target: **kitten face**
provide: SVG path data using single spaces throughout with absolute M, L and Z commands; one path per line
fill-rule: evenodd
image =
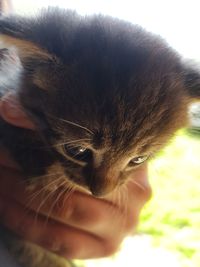
M 21 91 L 21 98 L 25 107 L 34 114 L 38 111 L 40 115 L 37 119 L 42 120 L 46 128 L 42 133 L 44 139 L 51 148 L 52 152 L 61 164 L 67 179 L 90 190 L 95 195 L 102 195 L 110 192 L 128 180 L 134 169 L 155 153 L 160 147 L 164 145 L 174 132 L 185 124 L 187 119 L 187 98 L 184 88 L 181 71 L 176 64 L 171 64 L 159 54 L 153 61 L 149 61 L 148 66 L 141 58 L 138 69 L 134 69 L 134 63 L 127 67 L 126 80 L 121 81 L 122 77 L 113 72 L 114 66 L 110 60 L 110 67 L 105 68 L 105 63 L 98 57 L 99 64 L 97 69 L 92 70 L 90 62 L 89 68 L 81 62 L 69 71 L 67 65 L 60 66 L 55 63 L 49 67 L 45 66 L 39 70 L 33 71 L 32 77 L 24 81 L 24 87 L 30 89 Z M 157 73 L 152 69 L 158 60 L 161 67 Z M 137 58 L 137 54 L 130 51 L 130 55 Z M 144 72 L 148 79 L 143 80 Z M 59 73 L 56 77 L 54 73 Z
M 44 21 L 42 16 L 37 22 L 32 21 L 32 35 L 25 30 L 20 32 L 20 41 L 16 38 L 18 31 L 15 24 L 0 24 L 0 30 L 3 34 L 3 41 L 8 44 L 15 44 L 18 48 L 23 67 L 23 77 L 19 93 L 20 101 L 32 120 L 36 123 L 41 142 L 45 143 L 53 159 L 51 164 L 42 168 L 46 171 L 51 169 L 53 164 L 59 163 L 67 179 L 78 185 L 88 189 L 95 195 L 103 195 L 112 191 L 128 180 L 133 174 L 134 169 L 154 154 L 159 148 L 163 146 L 176 130 L 184 126 L 187 121 L 187 105 L 189 101 L 189 95 L 185 83 L 185 70 L 179 58 L 174 51 L 158 38 L 133 25 L 109 18 L 98 16 L 83 19 L 79 17 L 57 12 L 47 13 Z M 22 28 L 28 25 L 31 21 L 23 22 Z M 55 25 L 51 23 L 56 15 Z M 31 161 L 37 165 L 37 159 Z M 11 34 L 8 38 L 5 34 Z M 7 30 L 10 26 L 12 31 Z M 68 25 L 70 20 L 70 30 Z

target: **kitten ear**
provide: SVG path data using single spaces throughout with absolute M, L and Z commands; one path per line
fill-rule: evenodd
M 36 127 L 33 122 L 29 119 L 20 103 L 15 94 L 11 93 L 8 93 L 2 97 L 0 101 L 0 115 L 6 122 L 10 124 L 21 128 L 25 128 L 34 130 L 37 128 Z
M 0 91 L 3 96 L 0 101 L 0 116 L 8 123 L 18 127 L 33 129 L 35 128 L 34 124 L 30 121 L 23 109 L 17 97 L 14 93 L 11 93 L 13 88 L 15 89 L 19 86 L 20 82 L 20 76 L 23 69 L 22 65 L 17 53 L 16 49 L 12 47 L 8 48 L 2 48 L 2 43 L 0 43 Z
M 193 64 L 187 64 L 187 65 L 184 69 L 184 79 L 185 87 L 189 96 L 192 101 L 200 101 L 200 67 L 196 66 Z
M 0 47 L 11 48 L 15 48 L 17 51 L 17 53 L 22 63 L 27 59 L 30 58 L 40 59 L 42 62 L 42 60 L 46 61 L 47 60 L 52 59 L 52 56 L 44 50 L 35 44 L 30 41 L 22 39 L 8 35 L 4 34 L 0 34 Z

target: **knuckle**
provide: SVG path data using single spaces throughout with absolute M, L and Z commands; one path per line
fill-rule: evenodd
M 30 229 L 30 225 L 28 224 L 26 219 L 21 219 L 23 220 L 15 221 L 16 222 L 12 224 L 12 230 L 22 237 L 30 238 L 31 234 L 30 230 L 28 229 Z
M 19 234 L 21 234 L 19 235 L 23 237 L 27 235 L 27 225 L 24 223 L 20 223 L 16 225 L 15 228 L 15 232 L 17 232 Z
M 139 221 L 138 217 L 134 216 L 129 216 L 126 221 L 124 228 L 124 230 L 125 234 L 129 234 L 130 232 L 134 232 L 133 231 L 138 224 L 138 219 Z
M 74 245 L 72 242 L 71 244 L 67 246 L 65 243 L 65 245 L 61 245 L 59 250 L 59 254 L 69 259 L 72 259 L 79 258 L 82 253 L 82 249 L 81 248 L 78 244 Z
M 119 243 L 120 245 L 121 241 L 114 241 L 116 242 L 112 241 L 107 241 L 106 243 L 105 241 L 104 248 L 104 255 L 102 256 L 106 257 L 110 256 L 116 253 L 119 249 Z
M 78 221 L 79 223 L 80 224 L 85 226 L 86 225 L 88 229 L 92 230 L 95 229 L 95 230 L 100 228 L 101 227 L 103 222 L 104 222 L 103 218 L 104 216 L 100 211 L 96 211 L 91 214 L 89 214 L 86 216 L 85 214 L 79 213 L 77 211 L 76 216 L 74 213 L 73 219 L 74 221 Z
M 138 198 L 138 201 L 142 201 L 141 202 L 143 205 L 151 199 L 152 195 L 152 189 L 150 185 L 148 184 L 144 184 L 146 185 L 142 185 L 139 189 L 139 187 L 137 188 L 138 190 L 137 194 Z
M 150 185 L 146 187 L 144 193 L 143 194 L 143 198 L 145 202 L 145 203 L 151 199 L 153 193 L 152 190 L 151 186 Z

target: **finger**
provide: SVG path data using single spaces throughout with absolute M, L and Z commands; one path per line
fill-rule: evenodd
M 113 238 L 117 231 L 119 236 L 123 236 L 134 229 L 137 224 L 140 211 L 143 206 L 151 196 L 151 188 L 148 182 L 147 166 L 144 166 L 137 170 L 129 183 L 125 192 L 125 198 L 121 202 L 113 198 L 112 202 L 107 200 L 94 198 L 90 195 L 88 195 L 78 192 L 76 192 L 65 200 L 64 195 L 58 199 L 56 204 L 49 215 L 49 208 L 51 204 L 47 200 L 42 209 L 43 214 L 51 217 L 73 226 L 81 229 L 85 231 L 89 231 L 94 234 L 106 238 Z M 113 221 L 116 223 L 113 225 Z
M 18 127 L 30 129 L 35 131 L 36 127 L 34 124 L 26 114 L 24 109 L 23 108 L 16 95 L 12 93 L 8 93 L 2 97 L 0 103 L 0 115 L 4 120 L 10 124 Z
M 1 192 L 8 195 L 12 195 L 16 194 L 23 195 L 23 192 L 25 192 L 24 187 L 24 178 L 21 172 L 15 169 L 4 167 L 1 166 L 0 169 L 0 192 Z
M 28 208 L 34 210 L 47 217 L 76 228 L 106 239 L 113 239 L 113 234 L 115 237 L 115 231 L 121 228 L 121 221 L 122 215 L 119 209 L 109 202 L 105 200 L 96 199 L 89 195 L 78 192 L 74 192 L 71 196 L 66 199 L 64 195 L 58 199 L 55 195 L 55 198 L 47 198 L 41 191 L 41 195 L 37 195 L 34 201 L 30 202 L 30 197 L 27 192 L 22 185 L 21 181 L 22 177 L 20 172 L 15 172 L 2 167 L 1 172 L 2 176 L 0 180 L 0 192 L 5 198 L 5 196 L 14 202 L 21 202 L 21 205 L 27 205 Z M 115 224 L 113 228 L 113 217 L 115 218 Z M 120 235 L 116 238 L 122 238 Z M 11 208 L 8 212 L 11 213 Z M 54 203 L 56 199 L 56 205 Z M 45 197 L 46 201 L 44 202 Z
M 140 213 L 143 207 L 150 199 L 152 195 L 152 189 L 149 183 L 148 178 L 148 174 L 147 165 L 143 165 L 143 166 L 137 169 L 133 174 L 131 178 L 128 182 L 125 189 L 127 189 L 123 192 L 125 196 L 124 198 L 126 200 L 124 201 L 122 206 L 121 204 L 122 214 L 124 210 L 124 228 L 128 234 L 129 233 L 135 231 L 135 229 L 138 223 Z
M 129 180 L 127 188 L 128 188 L 128 194 L 131 201 L 135 200 L 138 204 L 138 205 L 142 207 L 151 197 L 152 195 L 152 190 L 151 186 L 149 182 L 148 175 L 148 168 L 147 163 L 136 170 L 133 174 L 130 180 Z
M 23 205 L 28 204 L 31 209 L 38 210 L 38 207 L 40 207 L 39 212 L 44 215 L 49 216 L 58 220 L 64 223 L 66 222 L 77 227 L 79 227 L 83 230 L 93 230 L 101 233 L 101 229 L 105 228 L 105 224 L 102 224 L 102 221 L 108 221 L 109 215 L 107 210 L 113 205 L 107 201 L 96 199 L 87 194 L 83 194 L 78 192 L 74 192 L 70 197 L 63 195 L 57 199 L 55 194 L 55 199 L 51 197 L 46 199 L 45 203 L 44 200 L 45 198 L 43 190 L 40 194 L 35 193 L 38 196 L 31 201 L 28 201 L 32 198 L 28 195 L 31 193 L 26 191 L 21 181 L 22 179 L 21 174 L 11 170 L 5 168 L 1 168 L 0 193 L 10 198 L 16 199 L 16 201 L 21 202 Z M 52 209 L 52 206 L 56 198 L 57 202 Z M 40 208 L 41 202 L 44 202 L 42 206 Z M 49 192 L 46 192 L 47 196 L 48 196 Z
M 5 167 L 2 171 L 2 177 L 0 181 L 1 185 L 0 190 L 3 189 L 3 195 L 6 192 L 12 192 L 12 197 L 16 197 L 16 201 L 21 201 L 22 204 L 25 203 L 33 209 L 38 211 L 45 216 L 53 218 L 59 221 L 80 229 L 84 231 L 89 231 L 94 234 L 106 238 L 110 238 L 118 232 L 122 236 L 133 230 L 137 224 L 140 210 L 147 200 L 149 196 L 150 188 L 147 181 L 147 175 L 146 168 L 141 168 L 134 174 L 132 179 L 129 183 L 126 191 L 124 191 L 125 198 L 121 197 L 121 202 L 116 198 L 119 194 L 112 198 L 112 202 L 109 200 L 97 199 L 89 195 L 78 192 L 75 192 L 69 197 L 63 194 L 58 199 L 57 196 L 49 198 L 44 196 L 42 191 L 37 196 L 34 201 L 30 202 L 29 192 L 25 191 L 20 182 L 22 178 L 20 173 L 9 171 Z M 116 223 L 113 225 L 113 221 Z
M 67 223 L 69 225 L 91 233 L 97 236 L 108 239 L 113 237 L 116 233 L 122 226 L 123 215 L 120 209 L 116 206 L 110 202 L 103 200 L 97 199 L 89 195 L 78 192 L 74 192 L 71 196 L 66 199 L 61 198 L 57 199 L 55 196 L 56 203 L 50 199 L 46 201 L 40 209 L 40 213 L 41 213 L 47 217 L 50 217 L 63 223 L 63 224 Z M 39 203 L 34 202 L 33 206 L 34 210 L 38 210 Z M 113 220 L 114 219 L 115 223 L 113 226 Z M 50 207 L 53 205 L 53 208 Z
M 43 191 L 30 203 L 30 196 L 20 186 L 19 180 L 22 179 L 20 173 L 12 172 L 7 172 L 7 169 L 3 169 L 3 177 L 0 182 L 4 191 L 8 192 L 12 192 L 12 197 L 14 197 L 17 192 L 16 199 L 22 203 L 26 203 L 33 209 L 48 217 L 54 218 L 56 220 L 78 228 L 84 231 L 88 231 L 104 238 L 109 238 L 113 239 L 113 235 L 115 236 L 118 231 L 119 238 L 134 229 L 138 222 L 138 218 L 141 208 L 147 200 L 147 190 L 148 192 L 146 169 L 142 169 L 135 174 L 133 178 L 134 182 L 130 181 L 130 185 L 128 187 L 128 191 L 125 191 L 126 198 L 122 199 L 121 203 L 115 198 L 111 200 L 97 199 L 89 195 L 79 192 L 75 192 L 69 197 L 62 194 L 58 199 L 56 195 L 52 195 L 56 197 L 44 197 Z M 6 179 L 7 175 L 9 175 L 11 179 Z M 115 224 L 112 224 L 114 220 Z
M 19 170 L 20 168 L 14 160 L 12 160 L 11 156 L 7 149 L 5 149 L 2 145 L 0 148 L 0 166 L 2 166 L 12 169 Z
M 94 258 L 103 257 L 112 254 L 116 249 L 116 244 L 107 241 L 97 237 L 91 234 L 69 226 L 68 225 L 64 225 L 49 218 L 48 225 L 46 220 L 42 215 L 38 215 L 36 221 L 35 219 L 36 213 L 29 211 L 30 212 L 24 211 L 24 207 L 17 203 L 12 201 L 0 198 L 0 215 L 2 219 L 2 223 L 12 231 L 16 232 L 20 236 L 29 241 L 37 244 L 55 253 L 70 259 L 78 258 L 79 259 Z

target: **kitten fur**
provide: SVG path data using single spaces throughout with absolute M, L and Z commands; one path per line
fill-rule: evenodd
M 66 183 L 89 191 L 96 196 L 102 196 L 116 190 L 127 181 L 139 164 L 159 150 L 173 135 L 176 130 L 187 125 L 188 118 L 187 114 L 188 106 L 192 101 L 200 96 L 200 77 L 198 72 L 183 62 L 180 56 L 160 37 L 148 32 L 136 25 L 103 15 L 81 16 L 72 11 L 53 8 L 41 12 L 37 17 L 8 16 L 0 18 L 0 80 L 1 98 L 5 93 L 7 89 L 14 94 L 29 117 L 36 125 L 36 130 L 25 129 L 13 126 L 0 119 L 0 143 L 10 151 L 12 156 L 22 168 L 27 179 L 27 186 L 48 183 L 50 179 L 45 179 L 45 174 L 55 172 L 51 179 L 56 179 L 56 172 L 64 174 Z M 2 232 L 6 244 L 23 267 L 34 267 L 67 266 L 67 262 L 62 259 L 20 239 L 9 233 L 2 227 Z

